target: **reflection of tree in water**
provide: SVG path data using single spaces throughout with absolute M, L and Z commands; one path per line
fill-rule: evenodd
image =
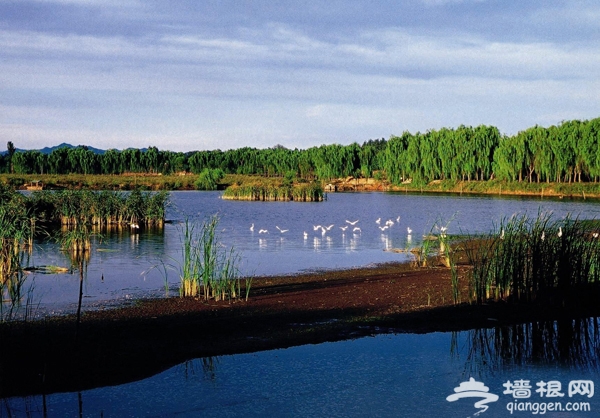
M 459 340 L 466 340 L 464 350 L 466 354 L 464 374 L 471 376 L 481 376 L 499 371 L 506 367 L 536 364 L 569 367 L 575 369 L 580 369 L 600 371 L 600 318 L 583 318 L 574 320 L 552 321 L 545 321 L 483 329 L 477 329 L 462 333 L 452 333 L 451 354 L 458 359 L 461 349 Z
M 182 364 L 184 369 L 185 378 L 188 379 L 199 374 L 200 368 L 205 379 L 212 381 L 216 380 L 216 373 L 217 365 L 219 362 L 219 357 L 204 357 L 199 359 L 189 360 Z
M 0 418 L 27 417 L 48 417 L 48 410 L 46 402 L 46 395 L 41 395 L 41 405 L 40 402 L 40 396 L 29 396 L 21 398 L 4 398 L 0 399 Z M 80 406 L 79 411 L 79 416 L 83 416 L 82 411 Z

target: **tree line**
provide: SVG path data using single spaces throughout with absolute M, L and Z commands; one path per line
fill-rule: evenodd
M 154 173 L 170 174 L 183 171 L 199 174 L 206 170 L 219 170 L 226 174 L 260 175 L 270 177 L 294 177 L 309 180 L 327 180 L 352 176 L 368 178 L 381 176 L 396 184 L 408 180 L 418 183 L 449 179 L 459 181 L 499 179 L 513 181 L 542 182 L 572 182 L 597 181 L 600 175 L 600 118 L 587 121 L 571 120 L 548 128 L 535 126 L 511 136 L 501 134 L 496 127 L 481 125 L 476 127 L 464 126 L 415 133 L 405 132 L 401 135 L 346 145 L 333 144 L 303 149 L 289 149 L 280 145 L 265 149 L 246 147 L 225 151 L 219 150 L 183 152 L 162 151 L 153 146 L 146 149 L 107 150 L 103 155 L 95 153 L 85 147 L 55 149 L 47 155 L 37 150 L 17 151 L 10 141 L 7 146 L 8 152 L 0 157 L 0 171 L 5 173 L 28 174 L 99 174 Z

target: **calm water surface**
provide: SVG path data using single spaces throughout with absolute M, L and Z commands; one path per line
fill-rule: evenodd
M 479 417 L 531 416 L 531 412 L 510 412 L 507 408 L 518 408 L 519 403 L 537 404 L 538 416 L 542 404 L 560 402 L 565 409 L 569 402 L 580 408 L 590 408 L 590 412 L 546 413 L 550 416 L 571 417 L 597 417 L 600 409 L 599 395 L 592 392 L 599 383 L 600 338 L 597 318 L 565 323 L 542 323 L 456 333 L 406 334 L 389 334 L 346 341 L 303 346 L 257 353 L 191 360 L 142 381 L 74 393 L 0 400 L 0 416 L 43 416 L 55 417 L 74 416 L 99 417 L 336 417 L 469 417 L 480 411 L 473 404 L 483 398 L 463 398 L 450 403 L 447 399 L 461 383 L 468 382 L 471 377 L 487 387 L 487 393 L 498 396 Z M 542 382 L 550 383 L 556 390 L 556 397 L 548 397 L 548 392 L 536 392 Z M 579 391 L 569 396 L 569 386 L 580 381 Z M 518 384 L 528 397 L 515 398 Z
M 496 417 L 542 415 L 561 417 L 598 417 L 599 399 L 591 390 L 600 383 L 600 324 L 597 319 L 560 323 L 541 323 L 456 333 L 394 334 L 249 354 L 192 360 L 141 381 L 79 392 L 0 400 L 0 418 L 17 416 L 164 417 L 233 417 L 242 416 L 313 417 L 317 416 L 348 417 L 380 416 L 385 417 Z M 165 281 L 173 292 L 179 281 L 174 270 L 165 275 L 151 266 L 172 264 L 180 258 L 179 222 L 188 217 L 201 221 L 218 212 L 221 238 L 225 246 L 234 246 L 242 256 L 242 274 L 291 274 L 308 270 L 342 268 L 405 260 L 407 255 L 384 250 L 418 245 L 434 224 L 450 222 L 449 233 L 489 232 L 503 217 L 525 212 L 535 217 L 539 210 L 552 211 L 557 219 L 569 213 L 582 218 L 599 218 L 597 202 L 458 196 L 387 194 L 331 194 L 325 203 L 234 202 L 221 200 L 218 192 L 174 192 L 167 217 L 174 221 L 161 231 L 145 231 L 133 235 L 127 229 L 109 234 L 95 244 L 88 268 L 84 291 L 88 309 L 141 296 L 159 296 L 165 293 Z M 78 296 L 78 273 L 55 275 L 34 274 L 29 280 L 34 284 L 41 314 L 72 309 Z M 33 265 L 67 265 L 54 243 L 39 243 L 29 262 Z M 472 378 L 487 388 L 472 392 L 476 396 L 450 402 L 446 399 Z M 540 412 L 549 401 L 592 409 L 588 412 Z M 489 395 L 497 397 L 483 414 L 474 404 Z M 363 230 L 356 234 L 339 229 L 348 219 Z M 382 234 L 375 219 L 395 221 L 393 227 Z M 335 225 L 324 235 L 312 229 L 316 225 Z M 535 391 L 552 385 L 554 398 L 545 398 L 548 393 Z M 528 402 L 538 413 L 517 411 Z M 269 229 L 269 234 L 259 234 L 258 229 Z M 578 387 L 569 398 L 569 388 Z M 406 227 L 414 230 L 409 238 Z M 289 232 L 278 232 L 276 225 Z
M 222 200 L 220 192 L 172 192 L 167 218 L 173 221 L 160 231 L 143 231 L 134 235 L 127 229 L 110 233 L 95 241 L 84 284 L 84 307 L 94 308 L 145 296 L 160 296 L 166 294 L 166 288 L 175 293 L 180 280 L 177 271 L 171 268 L 181 260 L 180 224 L 187 217 L 202 222 L 215 213 L 220 217 L 219 232 L 221 240 L 225 246 L 234 248 L 241 257 L 240 269 L 243 275 L 273 275 L 374 265 L 380 263 L 410 260 L 410 255 L 388 251 L 394 249 L 406 249 L 420 244 L 423 235 L 429 233 L 434 225 L 449 225 L 450 234 L 488 232 L 502 219 L 517 213 L 526 213 L 535 218 L 539 210 L 553 212 L 555 218 L 561 218 L 568 214 L 582 218 L 600 218 L 600 208 L 596 201 L 551 200 L 447 195 L 419 195 L 383 193 L 346 193 L 328 194 L 328 201 L 316 203 L 276 202 L 242 202 Z M 26 287 L 33 284 L 37 315 L 72 310 L 77 300 L 79 275 L 76 271 L 72 274 L 32 274 Z M 70 266 L 55 242 L 39 242 L 29 261 L 30 266 L 51 265 Z M 315 225 L 332 226 L 326 234 L 314 230 Z M 391 219 L 395 225 L 383 232 L 378 228 Z M 353 227 L 359 227 L 362 231 L 352 232 Z M 412 234 L 408 235 L 407 228 L 412 228 Z M 269 233 L 258 233 L 265 228 Z M 346 222 L 358 222 L 353 226 Z M 281 233 L 277 227 L 288 232 Z M 249 230 L 254 223 L 254 232 Z M 339 229 L 347 226 L 346 232 Z

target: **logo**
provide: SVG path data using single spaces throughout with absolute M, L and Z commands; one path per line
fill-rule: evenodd
M 460 383 L 458 387 L 454 388 L 454 394 L 450 395 L 445 399 L 449 402 L 453 402 L 465 398 L 483 398 L 474 403 L 474 407 L 480 410 L 473 415 L 478 415 L 486 411 L 490 407 L 486 404 L 498 401 L 499 396 L 489 392 L 489 388 L 482 383 L 477 381 L 471 377 L 469 381 Z

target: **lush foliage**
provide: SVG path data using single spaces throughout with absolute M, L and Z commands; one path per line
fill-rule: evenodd
M 225 175 L 223 171 L 219 168 L 213 169 L 205 168 L 199 175 L 195 183 L 195 188 L 199 190 L 216 190 L 218 183 Z
M 0 157 L 0 172 L 20 174 L 121 174 L 130 173 L 169 174 L 181 172 L 190 172 L 199 175 L 195 186 L 204 190 L 215 187 L 215 179 L 224 174 L 258 175 L 268 177 L 284 177 L 290 173 L 297 179 L 327 181 L 334 178 L 357 177 L 381 177 L 382 173 L 394 184 L 409 180 L 421 184 L 435 180 L 488 180 L 494 178 L 505 180 L 536 182 L 570 182 L 597 181 L 600 175 L 600 118 L 587 121 L 572 120 L 547 128 L 536 126 L 510 136 L 502 135 L 496 127 L 488 126 L 446 128 L 413 134 L 406 132 L 399 136 L 345 145 L 334 144 L 304 149 L 288 149 L 280 145 L 266 149 L 246 147 L 226 151 L 222 150 L 182 152 L 161 151 L 154 147 L 144 149 L 109 150 L 102 154 L 97 154 L 83 147 L 55 149 L 47 155 L 35 150 L 17 151 L 12 143 L 7 144 L 7 153 Z

